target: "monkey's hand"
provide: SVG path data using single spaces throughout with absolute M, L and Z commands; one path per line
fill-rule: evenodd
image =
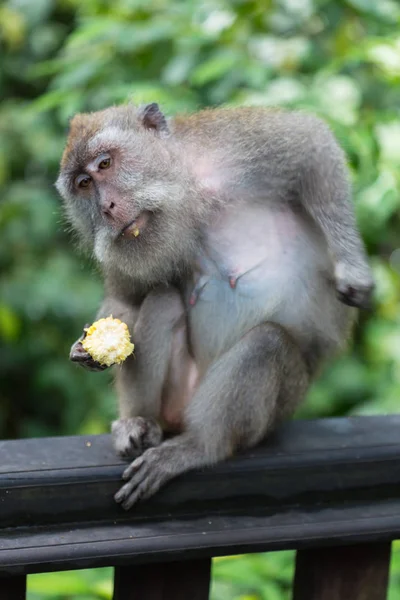
M 336 266 L 335 271 L 336 287 L 339 300 L 345 304 L 359 308 L 366 309 L 370 309 L 372 304 L 372 296 L 375 285 L 373 279 L 371 271 L 367 265 L 354 265 L 347 263 L 342 263 L 338 262 Z
M 80 338 L 73 344 L 71 348 L 69 357 L 72 362 L 75 362 L 87 369 L 93 371 L 102 371 L 106 369 L 107 365 L 101 364 L 94 360 L 87 351 L 83 348 L 82 343 L 83 339 L 87 336 L 86 331 L 84 331 Z M 89 327 L 89 325 L 85 325 L 85 329 Z
M 160 425 L 154 420 L 138 416 L 131 418 L 122 418 L 113 422 L 111 431 L 112 431 L 114 446 L 118 454 L 123 458 L 135 458 L 141 455 L 146 449 L 157 446 L 162 442 L 162 431 Z

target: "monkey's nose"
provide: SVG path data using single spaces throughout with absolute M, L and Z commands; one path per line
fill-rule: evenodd
M 102 209 L 103 214 L 108 217 L 113 217 L 113 211 L 115 208 L 115 203 L 112 201 L 103 204 Z

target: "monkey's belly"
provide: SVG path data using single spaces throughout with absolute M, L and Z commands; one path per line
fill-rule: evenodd
M 314 231 L 303 217 L 288 210 L 277 210 L 257 204 L 245 210 L 239 207 L 218 218 L 208 232 L 204 250 L 197 260 L 197 271 L 187 295 L 190 339 L 195 360 L 202 372 L 211 362 L 234 344 L 252 328 L 263 322 L 270 321 L 280 324 L 296 335 L 298 331 L 309 331 L 312 337 L 318 311 L 329 314 L 335 298 L 327 283 L 327 275 L 332 268 L 327 253 L 326 246 L 318 232 Z M 321 319 L 323 323 L 329 328 L 328 319 Z
M 258 281 L 247 281 L 244 275 L 233 290 L 228 280 L 209 278 L 202 289 L 194 306 L 188 306 L 190 338 L 196 362 L 202 372 L 214 360 L 238 341 L 249 330 L 263 322 L 268 321 L 276 322 L 290 329 L 299 326 L 309 317 L 310 303 L 306 286 L 298 282 L 283 282 L 278 274 L 270 274 L 270 278 L 262 278 Z

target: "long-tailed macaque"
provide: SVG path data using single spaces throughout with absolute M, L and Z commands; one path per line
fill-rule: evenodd
M 115 370 L 121 417 L 111 425 L 116 449 L 122 456 L 134 459 L 122 475 L 126 482 L 114 498 L 126 509 L 155 493 L 168 480 L 188 470 L 217 462 L 258 443 L 281 419 L 291 414 L 305 395 L 321 364 L 344 345 L 354 320 L 355 308 L 368 306 L 374 284 L 356 225 L 344 156 L 328 127 L 315 117 L 300 113 L 254 108 L 205 110 L 196 114 L 166 119 L 156 103 L 140 107 L 126 105 L 73 117 L 56 187 L 64 199 L 67 217 L 99 263 L 105 279 L 105 299 L 96 318 L 112 315 L 127 323 L 135 344 L 135 354 Z M 101 369 L 83 349 L 80 339 L 72 346 L 70 359 L 92 369 Z M 163 441 L 163 431 L 175 433 Z

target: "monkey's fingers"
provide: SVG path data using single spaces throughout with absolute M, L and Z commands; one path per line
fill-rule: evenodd
M 76 363 L 85 368 L 92 371 L 101 371 L 105 370 L 108 366 L 103 365 L 92 359 L 90 355 L 83 347 L 81 341 L 85 334 L 74 343 L 71 349 L 69 357 L 71 361 Z
M 335 271 L 336 287 L 338 298 L 344 304 L 361 309 L 370 310 L 373 304 L 373 295 L 375 287 L 375 283 L 371 272 L 369 268 L 362 264 L 358 264 L 354 265 L 341 262 L 335 266 Z
M 343 303 L 349 306 L 354 307 L 365 310 L 371 310 L 373 305 L 373 301 L 372 297 L 373 293 L 373 289 L 369 288 L 357 288 L 351 285 L 347 285 L 342 287 L 338 287 L 337 290 L 338 299 Z
M 159 445 L 161 443 L 163 434 L 160 426 L 155 420 L 137 416 L 139 417 L 123 418 L 117 420 L 112 423 L 112 433 L 114 446 L 118 454 L 123 458 L 136 458 L 142 454 L 147 448 Z

